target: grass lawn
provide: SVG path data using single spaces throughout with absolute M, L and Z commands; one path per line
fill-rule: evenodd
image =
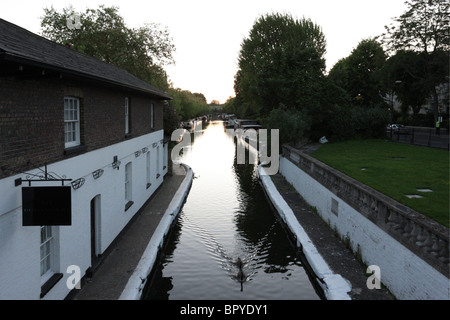
M 373 140 L 355 140 L 323 144 L 312 156 L 334 168 L 413 209 L 433 219 L 443 225 L 449 228 L 449 151 L 410 145 L 375 139 Z M 417 195 L 423 198 L 409 198 L 405 195 Z M 433 192 L 420 191 L 416 189 L 429 189 Z

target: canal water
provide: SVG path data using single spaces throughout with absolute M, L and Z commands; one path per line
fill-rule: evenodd
M 163 253 L 145 287 L 142 298 L 148 300 L 293 300 L 320 300 L 320 294 L 304 266 L 298 251 L 290 241 L 288 235 L 272 210 L 258 181 L 257 174 L 257 163 L 236 164 L 236 142 L 232 135 L 226 133 L 222 123 L 213 123 L 196 135 L 190 148 L 184 150 L 182 161 L 193 169 L 194 175 L 192 186 L 178 219 L 169 236 Z M 239 269 L 236 263 L 238 257 L 242 262 L 243 277 L 238 277 Z

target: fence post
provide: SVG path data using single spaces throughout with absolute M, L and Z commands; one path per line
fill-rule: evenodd
M 430 147 L 431 143 L 431 135 L 432 129 L 430 129 L 429 132 L 428 143 L 428 147 Z

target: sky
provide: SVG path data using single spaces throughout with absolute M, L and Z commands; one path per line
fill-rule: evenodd
M 380 35 L 385 31 L 384 26 L 393 23 L 393 19 L 407 11 L 403 0 L 229 0 L 225 1 L 209 0 L 87 0 L 16 0 L 12 1 L 0 0 L 0 18 L 15 24 L 37 34 L 41 33 L 40 20 L 44 13 L 43 8 L 52 6 L 59 11 L 71 4 L 77 11 L 85 12 L 86 8 L 96 8 L 100 5 L 117 6 L 128 27 L 138 28 L 147 23 L 157 23 L 168 29 L 176 50 L 174 54 L 175 64 L 164 67 L 174 87 L 204 94 L 208 102 L 216 100 L 223 104 L 229 97 L 234 96 L 234 76 L 238 69 L 238 57 L 242 42 L 248 35 L 255 21 L 262 15 L 269 13 L 291 14 L 295 19 L 308 18 L 321 27 L 327 42 L 327 51 L 325 55 L 327 70 L 330 70 L 337 61 L 348 56 L 361 40 Z

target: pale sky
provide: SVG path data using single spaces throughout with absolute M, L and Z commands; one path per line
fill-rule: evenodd
M 321 27 L 327 42 L 326 64 L 328 70 L 340 59 L 348 56 L 361 40 L 379 35 L 385 31 L 384 26 L 392 23 L 394 18 L 399 16 L 407 10 L 403 0 L 229 0 L 225 1 L 207 0 L 98 0 L 16 0 L 10 1 L 0 0 L 0 18 L 20 26 L 36 34 L 40 34 L 40 18 L 43 14 L 43 8 L 53 6 L 59 11 L 71 4 L 77 11 L 83 11 L 87 8 L 96 8 L 101 4 L 119 6 L 119 13 L 129 27 L 139 27 L 147 23 L 158 23 L 168 28 L 176 49 L 174 56 L 176 64 L 165 68 L 174 87 L 204 94 L 209 102 L 214 99 L 224 103 L 229 96 L 234 96 L 233 83 L 237 68 L 237 60 L 242 41 L 247 36 L 257 18 L 263 14 L 276 12 L 290 14 L 295 18 L 309 18 Z

